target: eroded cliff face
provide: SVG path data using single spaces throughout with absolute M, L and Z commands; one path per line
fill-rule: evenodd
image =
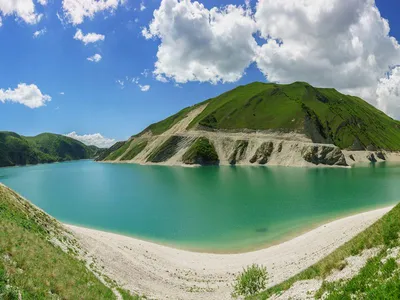
M 357 152 L 351 154 L 344 151 L 332 144 L 314 143 L 310 138 L 303 134 L 292 132 L 245 132 L 209 131 L 199 127 L 187 130 L 189 124 L 197 115 L 203 111 L 206 105 L 193 110 L 188 115 L 165 132 L 154 136 L 150 130 L 128 140 L 122 147 L 109 156 L 109 161 L 142 164 L 183 165 L 189 166 L 198 165 L 274 165 L 308 167 L 317 166 L 333 166 L 344 167 L 360 161 L 375 161 L 370 158 L 377 156 L 379 160 L 384 159 L 384 153 L 377 153 L 373 156 L 365 151 Z
M 210 132 L 189 132 L 168 136 L 152 136 L 139 138 L 128 141 L 131 145 L 121 156 L 116 159 L 117 162 L 128 162 L 142 164 L 185 165 L 204 164 L 201 162 L 217 161 L 221 165 L 273 165 L 296 166 L 331 165 L 332 166 L 347 166 L 346 159 L 344 155 L 340 149 L 334 145 L 318 144 L 296 140 L 283 140 L 267 134 L 260 134 L 256 135 L 232 134 L 228 136 L 224 133 Z M 131 154 L 135 146 L 146 139 L 147 146 L 133 158 Z M 198 148 L 197 144 L 199 140 L 206 141 L 207 145 L 207 149 Z M 188 155 L 194 157 L 193 154 L 202 158 L 200 159 L 187 159 Z M 203 163 L 206 165 L 211 163 Z

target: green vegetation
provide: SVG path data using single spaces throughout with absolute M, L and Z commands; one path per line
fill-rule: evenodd
M 214 165 L 219 163 L 218 155 L 214 147 L 207 138 L 201 137 L 196 140 L 185 153 L 182 158 L 183 162 L 187 164 Z
M 137 156 L 147 145 L 148 141 L 146 140 L 135 140 L 130 144 L 130 148 L 129 148 L 127 153 L 120 159 L 122 160 L 131 160 Z
M 109 153 L 107 157 L 103 160 L 109 161 L 108 160 L 112 161 L 117 159 L 121 156 L 126 152 L 130 145 L 130 141 L 126 141 L 128 142 L 119 142 L 116 144 L 111 147 L 107 152 Z M 111 148 L 115 148 L 113 147 L 115 146 L 116 149 L 112 151 L 111 152 Z
M 98 280 L 93 273 L 88 270 L 83 262 L 75 258 L 73 247 L 77 242 L 64 232 L 57 221 L 38 209 L 9 189 L 0 184 L 0 299 L 19 299 L 19 295 L 24 299 L 115 299 L 113 292 Z M 54 240 L 62 241 L 72 246 L 68 254 L 50 242 Z
M 243 272 L 237 276 L 234 286 L 234 291 L 232 294 L 233 297 L 246 296 L 251 296 L 265 289 L 267 280 L 268 279 L 268 275 L 267 271 L 265 267 L 254 264 L 250 266 L 243 270 Z
M 137 135 L 139 136 L 144 133 L 150 131 L 153 135 L 158 135 L 163 133 L 169 129 L 177 123 L 186 117 L 189 112 L 198 107 L 206 102 L 207 101 L 200 103 L 199 103 L 193 106 L 189 107 L 183 109 L 177 113 L 159 122 L 152 124 L 149 126 L 139 134 Z
M 123 142 L 116 142 L 114 145 L 107 149 L 103 149 L 101 152 L 95 159 L 97 161 L 107 160 L 107 159 L 110 155 L 111 154 L 115 151 L 116 151 L 126 144 L 128 142 L 121 141 Z
M 176 154 L 179 148 L 179 143 L 183 141 L 184 141 L 185 138 L 181 136 L 172 136 L 166 140 L 163 144 L 152 152 L 149 156 L 147 160 L 149 162 L 157 163 L 166 161 L 174 155 Z
M 367 264 L 356 277 L 349 281 L 330 284 L 324 283 L 317 295 L 321 296 L 326 291 L 332 292 L 329 299 L 399 299 L 392 294 L 400 289 L 400 267 L 390 262 L 382 263 L 381 260 L 386 254 L 387 250 L 400 246 L 399 233 L 400 235 L 400 204 L 399 204 L 382 218 L 357 236 L 314 265 L 290 279 L 259 294 L 251 299 L 268 299 L 271 295 L 289 289 L 296 281 L 319 278 L 323 279 L 335 269 L 342 269 L 345 258 L 354 255 L 360 254 L 363 250 L 378 247 L 383 247 L 378 256 L 369 260 Z M 393 293 L 389 291 L 393 288 Z
M 98 154 L 100 149 L 93 146 L 87 146 L 80 142 L 71 138 L 61 135 L 46 133 L 41 134 L 34 137 L 24 137 L 12 132 L 0 132 L 0 167 L 31 164 L 58 162 L 72 160 L 93 158 Z
M 202 105 L 207 104 L 204 110 L 193 119 L 186 129 L 194 129 L 229 131 L 255 131 L 260 130 L 267 131 L 290 132 L 302 133 L 310 137 L 312 142 L 334 144 L 342 149 L 361 150 L 400 150 L 400 122 L 391 118 L 358 97 L 342 94 L 334 89 L 322 88 L 316 88 L 304 82 L 297 82 L 290 84 L 280 84 L 255 82 L 244 86 L 240 86 L 219 96 L 184 109 L 160 122 L 152 124 L 134 138 L 142 137 L 146 134 L 160 135 L 182 120 L 192 111 Z M 109 153 L 108 161 L 120 156 L 122 150 L 115 154 Z M 233 162 L 236 158 L 229 159 Z
M 217 130 L 275 130 L 285 132 L 293 131 L 307 134 L 316 143 L 333 143 L 341 148 L 351 148 L 355 150 L 368 149 L 400 150 L 400 122 L 392 119 L 360 98 L 342 94 L 334 89 L 320 88 L 315 88 L 305 82 L 299 82 L 283 85 L 271 83 L 254 82 L 245 86 L 240 86 L 217 97 L 199 104 L 208 103 L 207 107 L 190 123 L 188 129 L 198 126 L 205 128 Z M 153 134 L 160 134 L 182 119 L 197 106 L 193 106 L 185 109 L 161 122 L 150 125 L 145 131 L 150 129 Z

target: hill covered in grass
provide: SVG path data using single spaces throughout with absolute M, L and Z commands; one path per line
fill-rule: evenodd
M 332 300 L 347 299 L 399 299 L 400 289 L 400 204 L 397 204 L 392 210 L 371 226 L 315 264 L 291 278 L 256 295 L 257 296 L 247 298 L 253 300 L 263 300 L 278 295 L 283 299 L 289 299 L 287 294 L 292 288 L 292 294 L 300 291 L 300 289 L 296 290 L 296 286 L 301 288 L 302 295 L 307 295 L 307 299 L 328 299 Z M 306 289 L 309 282 L 314 286 L 310 290 Z
M 340 93 L 334 89 L 326 88 L 317 88 L 303 82 L 284 84 L 254 82 L 244 86 L 240 86 L 219 96 L 186 108 L 162 121 L 152 124 L 139 134 L 132 136 L 127 142 L 120 142 L 108 150 L 99 160 L 112 161 L 127 161 L 136 163 L 181 164 L 268 164 L 306 166 L 322 164 L 346 166 L 349 162 L 353 163 L 357 160 L 349 153 L 347 158 L 341 150 L 358 151 L 369 151 L 358 160 L 375 161 L 377 157 L 385 161 L 384 151 L 400 151 L 400 122 L 391 118 L 360 98 Z M 213 156 L 212 163 L 203 159 L 193 159 L 194 149 L 200 142 L 207 145 L 207 152 Z
M 234 131 L 253 130 L 291 132 L 303 133 L 317 143 L 332 143 L 343 149 L 363 150 L 369 148 L 373 149 L 400 150 L 400 122 L 393 119 L 358 97 L 342 94 L 332 88 L 316 88 L 304 82 L 297 82 L 290 84 L 279 84 L 255 82 L 244 86 L 240 86 L 217 97 L 208 100 L 192 107 L 186 108 L 174 115 L 160 122 L 150 125 L 144 132 L 150 131 L 154 134 L 160 134 L 164 132 L 186 116 L 188 112 L 203 104 L 207 104 L 206 108 L 190 123 L 187 129 L 201 128 L 208 130 L 225 130 Z
M 71 138 L 61 135 L 48 133 L 44 133 L 33 137 L 25 137 L 12 132 L 0 132 L 0 167 L 9 166 L 56 162 L 93 158 L 99 153 L 100 149 L 93 146 L 87 146 L 80 142 Z
M 86 267 L 85 262 L 80 259 L 79 253 L 81 249 L 75 238 L 63 228 L 60 223 L 37 208 L 8 188 L 0 183 L 0 299 L 117 299 L 116 294 L 120 294 L 123 299 L 140 299 L 119 288 L 112 280 L 106 285 L 99 280 L 100 275 L 96 276 L 93 272 Z

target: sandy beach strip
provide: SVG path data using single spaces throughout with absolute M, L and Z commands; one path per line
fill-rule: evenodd
M 213 254 L 192 252 L 173 248 L 117 234 L 69 225 L 64 225 L 74 233 L 86 251 L 89 259 L 95 258 L 99 267 L 103 270 L 105 274 L 114 279 L 125 288 L 139 294 L 143 294 L 152 299 L 231 299 L 230 294 L 232 290 L 231 286 L 236 274 L 245 267 L 254 263 L 266 266 L 269 273 L 269 286 L 277 284 L 300 272 L 318 261 L 371 225 L 389 211 L 393 206 L 383 208 L 354 215 L 333 221 L 283 243 L 261 250 L 237 254 Z

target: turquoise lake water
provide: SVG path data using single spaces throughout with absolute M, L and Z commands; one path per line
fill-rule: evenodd
M 238 251 L 260 247 L 277 242 L 333 218 L 397 203 L 400 199 L 400 165 L 380 164 L 356 167 L 349 169 L 325 168 L 253 167 L 215 167 L 193 168 L 96 163 L 90 160 L 63 163 L 11 168 L 0 168 L 0 181 L 18 192 L 51 215 L 64 222 L 133 236 L 179 247 L 205 251 Z

